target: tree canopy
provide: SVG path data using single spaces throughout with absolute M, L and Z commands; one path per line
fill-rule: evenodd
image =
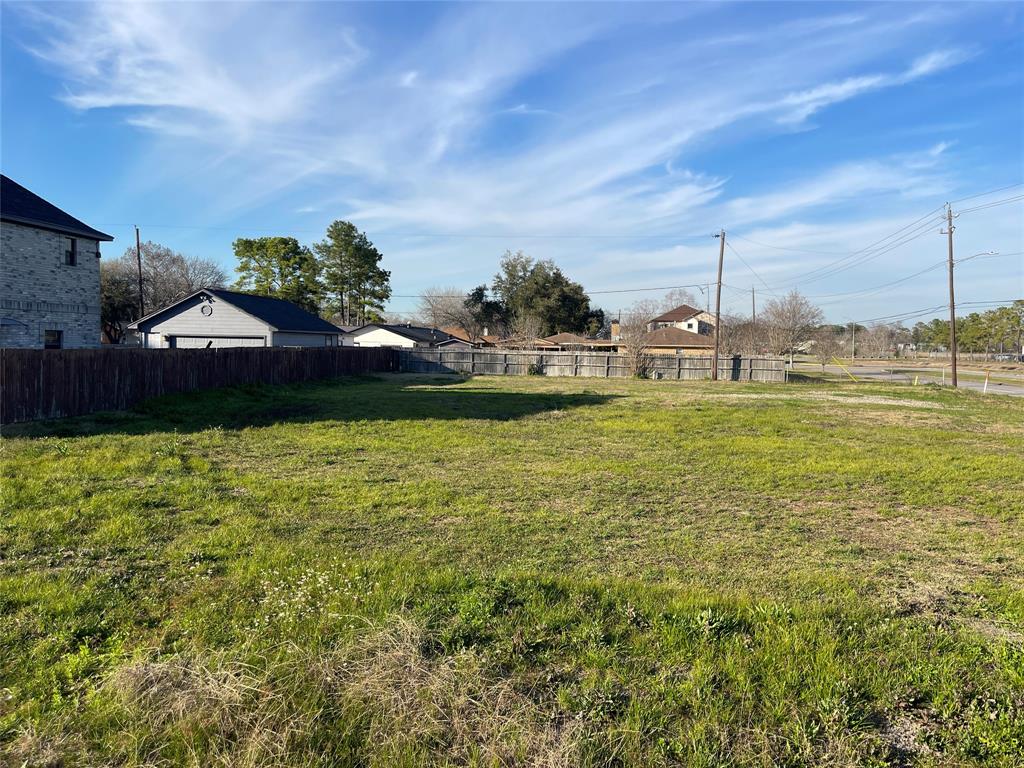
M 168 247 L 151 241 L 141 244 L 140 251 L 142 266 L 143 298 L 147 314 L 169 305 L 201 288 L 224 287 L 227 277 L 223 269 L 214 261 L 177 252 Z M 103 331 L 109 342 L 118 343 L 122 340 L 125 326 L 139 318 L 138 268 L 136 251 L 134 247 L 127 249 L 120 258 L 101 261 L 101 322 Z
M 1004 350 L 1021 350 L 1024 343 L 1024 300 L 1016 300 L 1011 305 L 999 307 L 982 312 L 974 312 L 956 319 L 957 340 L 959 349 L 972 352 L 994 352 Z M 912 328 L 912 339 L 918 345 L 947 348 L 950 344 L 949 321 L 937 318 L 927 322 L 919 322 Z
M 238 263 L 236 270 L 239 276 L 235 284 L 237 289 L 259 295 L 272 296 L 290 301 L 312 312 L 319 312 L 321 296 L 319 277 L 320 267 L 311 250 L 291 237 L 261 237 L 256 239 L 239 238 L 234 241 L 233 247 Z
M 476 287 L 467 297 L 466 304 L 471 310 L 479 325 L 495 328 L 537 327 L 541 335 L 568 332 L 587 334 L 597 333 L 604 323 L 603 310 L 591 307 L 589 298 L 581 285 L 571 280 L 550 260 L 537 261 L 520 251 L 506 251 L 490 287 L 483 285 Z
M 337 317 L 341 323 L 347 325 L 381 320 L 385 302 L 391 297 L 390 272 L 379 267 L 382 256 L 366 235 L 349 222 L 338 220 L 329 226 L 324 240 L 313 244 L 312 249 L 318 258 L 321 271 L 325 314 Z

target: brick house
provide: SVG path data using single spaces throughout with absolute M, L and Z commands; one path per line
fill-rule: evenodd
M 113 237 L 92 228 L 5 176 L 0 174 L 0 348 L 91 348 L 100 345 L 100 308 L 99 243 L 112 241 Z

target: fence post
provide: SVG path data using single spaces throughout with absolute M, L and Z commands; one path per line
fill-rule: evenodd
M 573 370 L 574 370 L 573 374 L 574 378 L 579 376 L 579 354 L 574 352 L 574 363 Z
M 508 375 L 508 354 L 506 351 L 503 355 L 503 375 Z
M 475 374 L 475 357 L 476 353 L 472 351 L 470 352 L 471 358 L 470 374 Z

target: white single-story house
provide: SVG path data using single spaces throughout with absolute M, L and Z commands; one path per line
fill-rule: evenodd
M 447 347 L 458 346 L 473 347 L 467 341 L 435 328 L 422 327 L 405 324 L 385 324 L 371 323 L 355 329 L 345 334 L 344 344 L 363 347 L 423 348 L 428 347 Z
M 215 348 L 248 346 L 265 347 L 327 347 L 340 346 L 341 329 L 294 304 L 285 300 L 222 289 L 202 289 L 131 324 L 128 330 L 139 332 L 145 348 Z

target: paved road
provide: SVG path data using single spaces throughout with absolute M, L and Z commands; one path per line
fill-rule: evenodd
M 897 366 L 894 373 L 890 373 L 890 369 L 878 366 L 847 366 L 848 370 L 858 379 L 885 382 L 889 381 L 906 383 L 913 382 L 915 375 L 921 383 L 942 383 L 942 369 L 928 368 L 917 368 L 905 366 Z M 1006 383 L 990 380 L 986 393 L 1024 397 L 1024 379 L 1019 383 Z M 977 374 L 965 377 L 962 370 L 958 380 L 959 388 L 984 391 L 984 378 L 974 378 Z M 795 363 L 795 371 L 821 371 L 821 366 L 809 363 Z M 840 366 L 828 365 L 825 369 L 828 373 L 845 376 L 845 371 Z M 947 370 L 945 382 L 949 384 L 949 374 Z

